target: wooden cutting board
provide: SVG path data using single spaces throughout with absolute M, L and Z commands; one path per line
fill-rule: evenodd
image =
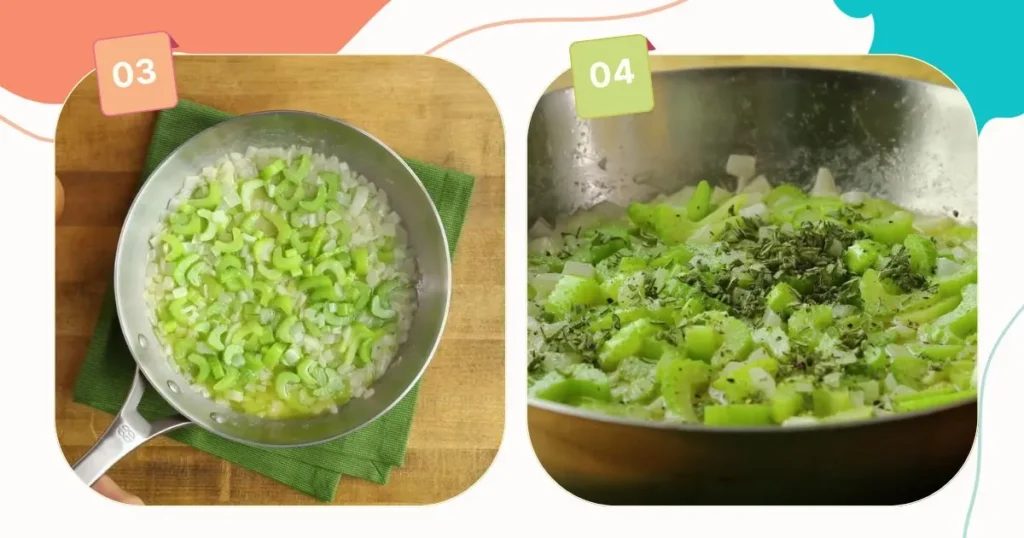
M 441 347 L 423 379 L 405 467 L 394 471 L 389 485 L 381 486 L 356 479 L 343 479 L 335 502 L 342 504 L 415 504 L 440 502 L 459 494 L 475 482 L 489 466 L 501 441 L 504 418 L 504 136 L 498 112 L 485 89 L 469 74 L 447 62 L 426 57 L 280 56 L 238 57 L 177 56 L 175 66 L 179 96 L 235 113 L 275 109 L 303 109 L 342 118 L 369 131 L 402 155 L 462 171 L 476 177 L 476 188 L 454 260 L 454 283 L 451 312 Z M 59 441 L 69 463 L 78 460 L 109 424 L 112 416 L 72 402 L 73 387 L 104 295 L 111 280 L 117 237 L 137 184 L 154 119 L 153 113 L 106 118 L 99 110 L 95 75 L 90 75 L 72 92 L 59 119 L 56 140 L 56 174 L 63 183 L 67 201 L 56 231 L 56 422 Z M 316 501 L 281 484 L 174 441 L 160 437 L 125 458 L 109 473 L 117 483 L 149 504 L 308 504 Z

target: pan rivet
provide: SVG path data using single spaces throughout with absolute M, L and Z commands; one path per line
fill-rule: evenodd
M 138 337 L 138 342 L 140 346 L 140 347 L 145 348 L 148 346 L 148 341 L 145 336 L 140 334 Z
M 169 389 L 172 393 L 178 394 L 180 393 L 180 389 L 178 385 L 173 381 L 169 381 L 168 380 L 167 385 Z
M 211 413 L 211 419 L 215 422 L 219 424 L 223 424 L 226 420 L 226 418 L 220 414 L 215 412 L 216 413 Z

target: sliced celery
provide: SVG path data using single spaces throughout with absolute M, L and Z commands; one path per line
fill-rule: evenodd
M 279 295 L 270 301 L 270 306 L 278 309 L 287 316 L 291 316 L 294 311 L 294 299 L 288 295 Z
M 260 170 L 260 177 L 265 180 L 269 180 L 284 170 L 287 165 L 282 159 L 278 159 Z
M 288 316 L 281 321 L 275 332 L 275 336 L 279 341 L 290 344 L 294 342 L 294 340 L 291 332 L 292 328 L 298 321 L 297 317 L 293 316 Z
M 325 260 L 316 265 L 313 271 L 315 275 L 322 275 L 329 274 L 333 275 L 334 282 L 346 282 L 346 272 L 342 263 L 337 260 Z
M 316 196 L 313 200 L 304 200 L 299 203 L 300 207 L 305 210 L 311 212 L 316 212 L 323 208 L 327 199 L 327 193 L 326 189 L 322 184 L 318 188 Z
M 292 228 L 288 223 L 284 217 L 277 213 L 265 211 L 262 216 L 269 221 L 274 227 L 277 233 L 276 240 L 279 244 L 285 244 L 288 240 L 292 232 Z
M 296 373 L 305 385 L 316 386 L 317 382 L 313 377 L 310 372 L 315 363 L 314 359 L 308 358 L 299 362 L 296 366 Z
M 178 223 L 171 225 L 171 232 L 183 236 L 193 236 L 200 233 L 202 228 L 201 221 L 203 220 L 197 215 L 192 215 L 190 219 L 185 224 Z
M 772 410 L 771 406 L 760 404 L 734 404 L 730 405 L 711 405 L 704 408 L 704 424 L 710 426 L 756 426 L 772 424 Z
M 225 347 L 222 339 L 227 327 L 223 326 L 220 326 L 213 329 L 208 336 L 206 342 L 212 349 L 219 351 L 224 351 Z
M 208 361 L 203 357 L 197 354 L 191 354 L 187 357 L 189 362 L 197 367 L 198 371 L 194 378 L 197 383 L 204 383 L 210 374 L 210 367 Z
M 170 262 L 174 261 L 181 257 L 184 253 L 184 248 L 180 239 L 173 235 L 165 233 L 161 237 L 163 244 L 167 246 L 167 251 L 165 254 L 164 259 Z
M 275 389 L 277 396 L 283 400 L 288 400 L 290 396 L 290 386 L 301 383 L 301 378 L 296 373 L 288 371 L 283 371 L 279 373 L 275 379 Z
M 322 247 L 327 234 L 327 227 L 319 227 L 314 233 L 309 243 L 309 248 L 308 252 L 311 257 L 317 257 L 320 253 Z
M 299 159 L 298 163 L 292 163 L 292 165 L 284 169 L 283 170 L 285 178 L 290 181 L 298 183 L 304 180 L 309 172 L 311 165 L 310 155 L 302 154 Z
M 241 230 L 237 228 L 231 230 L 232 240 L 229 242 L 216 241 L 213 248 L 214 252 L 219 254 L 232 253 L 240 251 L 244 245 Z
M 380 296 L 374 296 L 371 303 L 371 311 L 374 316 L 383 319 L 392 319 L 395 317 L 396 313 L 394 309 L 388 308 L 383 304 Z
M 225 375 L 213 385 L 213 390 L 219 392 L 226 391 L 234 387 L 239 377 L 239 372 L 236 368 L 228 367 L 225 370 Z
M 368 250 L 365 248 L 357 248 L 353 250 L 352 255 L 355 269 L 355 273 L 359 276 L 366 276 L 368 272 Z

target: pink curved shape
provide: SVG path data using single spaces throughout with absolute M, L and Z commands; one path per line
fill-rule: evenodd
M 24 135 L 39 141 L 44 142 L 53 143 L 53 139 L 38 135 L 24 128 L 2 115 L 0 115 L 0 122 L 5 123 Z
M 524 18 L 493 22 L 478 26 L 459 33 L 445 40 L 428 50 L 425 54 L 431 55 L 441 48 L 457 40 L 467 36 L 487 29 L 504 26 L 537 23 L 578 22 L 595 22 L 619 20 L 642 17 L 658 13 L 683 4 L 687 0 L 676 0 L 665 4 L 640 11 L 622 14 L 587 17 L 561 17 L 539 18 Z

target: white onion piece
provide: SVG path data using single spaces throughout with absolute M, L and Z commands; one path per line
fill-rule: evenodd
M 187 176 L 184 182 L 183 188 L 180 194 L 187 197 L 189 195 L 199 186 L 202 180 L 199 176 Z
M 741 192 L 749 194 L 754 194 L 767 195 L 772 190 L 772 186 L 766 177 L 762 174 L 760 174 L 749 182 L 749 183 L 742 188 Z
M 301 356 L 299 351 L 295 347 L 290 347 L 284 354 L 282 360 L 283 363 L 289 366 L 296 364 Z
M 590 211 L 580 211 L 569 217 L 563 224 L 561 228 L 564 232 L 573 234 L 580 229 L 584 229 L 596 226 L 600 224 L 602 219 L 596 214 Z
M 749 218 L 754 217 L 762 217 L 767 214 L 768 209 L 766 205 L 762 203 L 758 203 L 744 208 L 739 211 L 739 216 Z
M 685 206 L 696 190 L 696 186 L 687 186 L 664 198 L 662 202 L 675 206 Z
M 728 157 L 725 169 L 726 173 L 744 182 L 754 177 L 756 169 L 756 159 L 754 156 L 733 154 Z
M 765 312 L 762 325 L 766 327 L 773 327 L 777 328 L 782 326 L 783 321 L 781 317 L 775 312 L 770 309 L 765 309 Z
M 549 236 L 532 239 L 529 243 L 529 250 L 530 254 L 547 254 L 556 252 L 562 248 L 562 241 L 561 237 Z
M 896 397 L 904 395 L 914 394 L 918 391 L 910 387 L 903 385 L 896 385 L 889 393 L 889 397 Z
M 833 307 L 833 316 L 838 319 L 843 318 L 849 316 L 853 314 L 857 311 L 857 308 L 851 305 L 842 304 L 838 304 Z
M 789 385 L 795 392 L 802 393 L 809 393 L 813 392 L 814 388 L 813 384 L 805 382 L 797 382 Z
M 836 358 L 836 364 L 841 365 L 848 365 L 853 364 L 857 362 L 857 358 L 855 353 L 848 351 L 837 351 L 833 354 Z
M 710 225 L 705 225 L 693 233 L 688 240 L 688 243 L 695 245 L 708 245 L 714 242 Z
M 925 215 L 917 215 L 913 221 L 913 225 L 916 230 L 928 234 L 938 234 L 955 225 L 955 221 L 945 216 Z
M 810 192 L 810 196 L 815 197 L 820 197 L 835 196 L 839 194 L 831 171 L 827 168 L 822 167 L 818 169 L 814 185 Z
M 625 208 L 609 201 L 605 200 L 600 202 L 590 209 L 588 212 L 597 217 L 602 221 L 607 222 L 617 220 L 625 216 Z
M 574 261 L 566 261 L 563 268 L 562 275 L 571 275 L 584 278 L 588 278 L 592 276 L 595 269 L 591 264 Z
M 852 405 L 856 408 L 863 407 L 865 402 L 865 394 L 861 391 L 851 391 L 850 393 Z
M 721 376 L 727 376 L 740 369 L 743 365 L 742 363 L 733 361 L 726 364 L 722 369 L 720 373 Z
M 728 405 L 729 401 L 724 392 L 718 389 L 712 387 L 707 390 L 708 395 L 716 404 L 723 405 Z
M 550 235 L 554 232 L 554 228 L 543 218 L 539 218 L 529 229 L 528 236 L 531 239 L 535 239 L 541 237 L 545 237 Z
M 749 370 L 748 373 L 752 385 L 758 389 L 764 396 L 770 398 L 774 395 L 776 388 L 774 378 L 763 369 L 758 367 L 754 367 Z
M 558 282 L 564 275 L 556 273 L 544 273 L 535 276 L 531 282 L 533 286 L 538 298 L 544 298 L 548 296 Z
M 369 190 L 364 186 L 360 186 L 356 190 L 351 204 L 348 211 L 354 216 L 359 216 L 365 207 L 369 197 Z
M 716 186 L 712 192 L 711 201 L 713 205 L 719 205 L 733 196 L 732 192 Z
M 769 358 L 769 356 L 764 349 L 759 347 L 757 348 L 750 354 L 745 362 L 756 362 L 762 359 Z
M 855 205 L 860 205 L 864 203 L 867 199 L 867 194 L 863 192 L 859 191 L 850 191 L 842 194 L 840 197 L 842 201 L 848 204 Z
M 941 257 L 937 259 L 935 272 L 936 276 L 946 276 L 954 274 L 963 268 L 963 266 L 947 258 Z
M 890 344 L 885 347 L 885 351 L 888 356 L 893 358 L 898 357 L 902 357 L 913 356 L 909 348 L 903 345 L 897 344 Z

